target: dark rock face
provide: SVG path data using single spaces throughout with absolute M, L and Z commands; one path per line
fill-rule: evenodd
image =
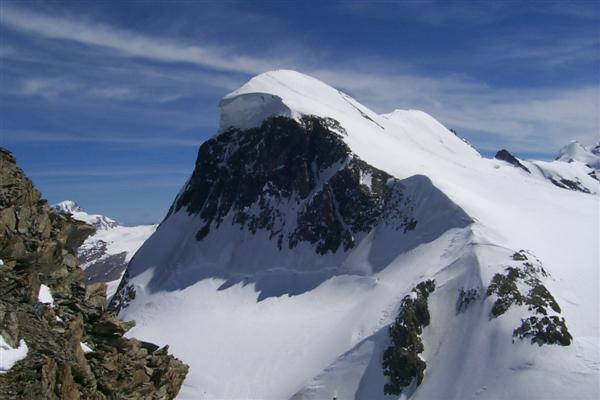
M 113 281 L 120 278 L 127 266 L 126 257 L 127 253 L 125 252 L 107 256 L 89 265 L 84 272 L 86 283 L 107 282 Z M 81 260 L 79 256 L 77 260 Z
M 423 328 L 430 324 L 430 316 L 428 306 L 428 298 L 435 288 L 435 283 L 432 279 L 420 283 L 412 290 L 412 294 L 405 297 L 402 301 L 399 313 L 394 323 L 389 330 L 391 344 L 384 353 L 382 364 L 385 376 L 387 376 L 389 381 L 384 387 L 384 394 L 400 395 L 403 389 L 411 384 L 415 379 L 417 386 L 422 382 L 427 363 L 418 356 L 425 350 L 420 336 Z
M 280 249 L 284 246 L 292 248 L 303 242 L 310 242 L 319 254 L 334 253 L 340 249 L 347 250 L 355 245 L 355 235 L 361 232 L 368 232 L 379 220 L 389 202 L 397 202 L 394 215 L 387 219 L 396 229 L 413 230 L 418 222 L 411 217 L 409 203 L 403 201 L 401 185 L 390 175 L 367 164 L 354 155 L 342 140 L 345 130 L 333 119 L 304 116 L 299 122 L 285 117 L 273 117 L 264 121 L 261 127 L 243 131 L 231 128 L 201 145 L 193 175 L 184 190 L 175 201 L 167 217 L 183 208 L 190 214 L 199 214 L 206 223 L 196 234 L 197 240 L 202 240 L 211 230 L 219 227 L 229 214 L 233 222 L 254 233 L 258 230 L 268 230 L 271 239 L 276 240 Z M 297 214 L 297 219 L 292 223 L 286 220 L 291 213 Z
M 77 249 L 76 254 L 78 263 L 83 267 L 87 266 L 84 271 L 84 274 L 86 283 L 107 282 L 115 280 L 120 278 L 127 265 L 126 259 L 127 253 L 124 252 L 107 256 L 107 243 L 102 240 L 96 240 L 93 247 L 82 246 Z
M 531 171 L 526 167 L 515 157 L 509 152 L 507 150 L 503 149 L 496 153 L 495 158 L 509 163 L 510 164 L 518 168 L 520 168 L 527 172 L 527 173 L 531 173 Z
M 513 305 L 525 306 L 532 315 L 522 320 L 522 325 L 514 330 L 513 336 L 521 339 L 530 338 L 532 343 L 543 344 L 557 344 L 565 346 L 570 345 L 572 338 L 566 326 L 564 318 L 560 317 L 561 309 L 555 299 L 543 284 L 540 278 L 548 276 L 537 260 L 530 260 L 531 254 L 528 255 L 522 250 L 511 255 L 514 261 L 523 261 L 519 267 L 507 267 L 504 274 L 499 273 L 494 276 L 487 290 L 487 296 L 497 296 L 491 311 L 492 318 L 500 317 Z M 528 288 L 526 293 L 522 292 L 524 286 Z
M 591 192 L 577 180 L 575 181 L 563 178 L 558 179 L 550 178 L 550 181 L 556 186 L 565 189 L 573 190 L 578 191 L 589 194 Z
M 459 296 L 456 305 L 456 310 L 457 314 L 464 312 L 473 302 L 481 298 L 481 294 L 479 288 L 470 288 L 465 290 L 465 288 L 461 288 L 459 292 Z
M 106 309 L 106 285 L 102 283 L 85 286 L 82 270 L 78 266 L 74 251 L 95 229 L 51 210 L 30 181 L 16 165 L 15 160 L 9 152 L 0 148 L 0 259 L 4 260 L 0 268 L 0 333 L 6 342 L 15 348 L 21 339 L 27 343 L 28 355 L 4 374 L 0 374 L 0 398 L 5 399 L 170 399 L 175 397 L 185 377 L 188 367 L 167 353 L 167 347 L 161 349 L 134 339 L 127 339 L 122 336 L 135 323 L 118 321 L 115 313 Z M 38 302 L 38 294 L 42 284 L 48 286 L 54 299 L 53 305 Z M 82 343 L 86 344 L 93 351 L 84 353 Z

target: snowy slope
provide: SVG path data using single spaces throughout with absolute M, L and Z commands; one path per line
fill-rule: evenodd
M 87 283 L 102 281 L 108 283 L 107 298 L 111 297 L 116 290 L 127 264 L 145 241 L 156 229 L 157 225 L 143 225 L 130 227 L 121 225 L 117 222 L 105 216 L 96 214 L 90 214 L 81 209 L 74 201 L 66 200 L 52 206 L 58 211 L 67 214 L 71 214 L 73 218 L 88 223 L 96 228 L 96 232 L 85 240 L 83 244 L 77 249 L 77 255 L 80 267 L 85 271 Z
M 600 143 L 598 143 L 594 146 L 584 146 L 576 141 L 572 141 L 560 150 L 558 155 L 557 160 L 568 162 L 577 161 L 587 165 L 596 170 L 600 170 Z
M 548 180 L 498 160 L 486 159 L 426 113 L 411 110 L 379 115 L 342 93 L 313 78 L 291 71 L 274 71 L 257 76 L 221 101 L 221 128 L 213 143 L 226 142 L 236 129 L 261 128 L 263 120 L 276 115 L 301 121 L 308 114 L 340 122 L 331 126 L 355 158 L 398 179 L 417 227 L 406 232 L 388 229 L 384 218 L 354 238 L 353 247 L 319 255 L 308 241 L 281 249 L 267 228 L 253 232 L 237 225 L 231 212 L 219 223 L 212 223 L 206 236 L 196 237 L 206 222 L 202 214 L 175 207 L 195 183 L 188 181 L 165 220 L 132 260 L 119 293 L 136 291 L 119 316 L 138 321 L 130 335 L 171 346 L 172 351 L 192 366 L 179 398 L 268 399 L 382 398 L 385 381 L 380 360 L 390 342 L 388 331 L 405 296 L 421 281 L 434 278 L 436 287 L 429 300 L 431 323 L 422 330 L 423 358 L 427 363 L 423 383 L 406 388 L 401 396 L 417 399 L 504 399 L 527 398 L 593 399 L 599 397 L 599 333 L 598 196 L 560 188 Z M 496 318 L 490 314 L 497 297 L 486 293 L 496 275 L 524 264 L 511 258 L 522 248 L 540 271 L 534 278 L 554 296 L 573 338 L 571 345 L 535 344 L 512 333 L 532 311 L 516 304 Z M 285 215 L 288 228 L 300 222 L 301 209 L 279 200 L 269 209 Z M 317 171 L 317 195 L 345 165 L 334 164 L 334 171 Z M 464 311 L 456 309 L 461 289 L 477 292 L 476 299 Z M 228 156 L 216 169 L 234 161 L 236 141 L 219 148 Z M 361 186 L 373 178 L 361 175 Z M 550 162 L 546 169 L 561 168 Z
M 517 168 L 521 174 L 528 174 L 530 177 L 548 181 L 554 185 L 563 189 L 572 190 L 593 194 L 597 193 L 600 187 L 600 183 L 598 179 L 597 170 L 582 162 L 570 158 L 564 159 L 560 157 L 553 161 L 527 160 L 522 160 L 517 158 L 506 150 L 501 150 L 496 154 L 495 159 L 500 161 L 496 166 L 497 168 L 511 166 Z

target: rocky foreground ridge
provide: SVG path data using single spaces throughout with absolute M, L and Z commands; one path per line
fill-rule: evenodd
M 78 267 L 74 251 L 94 230 L 91 226 L 53 211 L 21 170 L 10 152 L 0 148 L 0 273 L 0 335 L 5 345 L 1 350 L 7 353 L 25 343 L 28 354 L 0 376 L 0 399 L 171 399 L 176 396 L 189 368 L 179 360 L 168 354 L 168 349 L 123 336 L 135 323 L 118 321 L 115 312 L 106 309 L 106 283 L 85 284 L 83 271 Z M 51 301 L 41 302 L 40 290 L 48 287 Z

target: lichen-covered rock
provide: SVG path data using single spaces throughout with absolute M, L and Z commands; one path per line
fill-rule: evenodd
M 531 316 L 522 320 L 522 324 L 514 332 L 514 336 L 519 337 L 519 339 L 530 338 L 532 343 L 536 343 L 540 346 L 544 344 L 556 344 L 564 346 L 571 345 L 572 337 L 566 325 L 565 319 L 555 315 L 551 316 L 544 315 L 543 317 L 535 316 Z
M 117 320 L 114 311 L 106 311 L 106 284 L 85 285 L 82 271 L 78 266 L 73 251 L 94 231 L 92 227 L 52 211 L 26 176 L 16 165 L 14 157 L 6 150 L 0 148 L 0 258 L 3 262 L 0 269 L 0 333 L 7 344 L 16 347 L 20 340 L 24 340 L 28 348 L 27 356 L 0 376 L 0 399 L 170 399 L 175 397 L 185 377 L 188 367 L 168 354 L 166 348 L 162 349 L 122 336 L 133 324 Z M 40 303 L 38 296 L 42 284 L 48 287 L 53 298 L 53 304 Z M 82 348 L 83 343 L 93 351 L 85 353 Z
M 572 337 L 567 329 L 565 319 L 559 316 L 562 309 L 540 279 L 547 275 L 540 262 L 531 255 L 527 256 L 525 250 L 514 253 L 511 257 L 514 261 L 523 262 L 517 265 L 505 268 L 505 274 L 498 273 L 493 276 L 486 294 L 495 298 L 491 311 L 492 318 L 500 317 L 513 306 L 525 306 L 532 315 L 522 319 L 522 324 L 514 330 L 513 336 L 521 339 L 526 338 L 531 338 L 532 343 L 543 344 L 557 344 L 566 346 L 571 343 Z
M 408 386 L 415 380 L 418 386 L 423 380 L 426 363 L 419 355 L 425 350 L 420 336 L 423 328 L 430 324 L 430 316 L 428 306 L 428 298 L 435 288 L 435 281 L 428 280 L 418 284 L 402 301 L 399 313 L 394 323 L 389 329 L 391 344 L 384 352 L 382 364 L 384 375 L 388 377 L 388 382 L 384 387 L 384 394 L 400 395 L 403 389 Z

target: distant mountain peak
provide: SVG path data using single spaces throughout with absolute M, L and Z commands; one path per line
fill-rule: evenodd
M 600 142 L 590 146 L 585 146 L 576 140 L 573 140 L 561 149 L 560 149 L 556 160 L 567 162 L 572 162 L 577 161 L 583 163 L 596 170 L 600 170 Z
M 66 200 L 51 206 L 57 211 L 64 214 L 71 214 L 73 218 L 87 223 L 99 230 L 102 230 L 114 228 L 120 225 L 119 223 L 112 219 L 100 214 L 89 214 L 84 210 L 75 202 L 71 200 Z
M 79 205 L 74 201 L 70 200 L 65 200 L 63 201 L 58 203 L 52 206 L 54 209 L 62 213 L 66 213 L 83 212 L 83 211 Z

